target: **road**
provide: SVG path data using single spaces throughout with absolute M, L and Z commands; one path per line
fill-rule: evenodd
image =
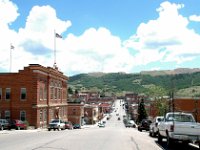
M 133 128 L 125 128 L 122 119 L 118 120 L 117 112 L 121 118 L 125 111 L 120 107 L 120 103 L 118 101 L 115 105 L 117 111 L 113 113 L 111 118 L 106 123 L 106 128 L 100 128 L 96 125 L 92 126 L 86 126 L 82 129 L 67 130 L 61 131 L 34 130 L 24 130 L 0 131 L 0 144 L 2 150 L 148 150 L 167 150 L 165 142 L 161 145 L 157 144 L 157 139 L 149 137 L 148 132 L 140 132 Z M 178 145 L 173 149 L 181 149 L 185 150 L 188 149 L 195 150 L 198 148 L 192 147 L 185 147 L 180 144 L 176 144 Z

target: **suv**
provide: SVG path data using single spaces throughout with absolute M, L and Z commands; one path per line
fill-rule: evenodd
M 163 120 L 164 117 L 162 116 L 158 116 L 154 118 L 152 123 L 150 125 L 149 135 L 155 137 L 158 133 L 158 127 L 159 123 Z
M 10 125 L 8 121 L 5 119 L 0 119 L 1 129 L 2 130 L 6 129 L 10 129 Z
M 151 120 L 145 119 L 144 118 L 138 126 L 138 131 L 142 132 L 142 130 L 150 131 L 149 130 L 151 122 L 152 124 Z
M 64 130 L 65 128 L 65 124 L 63 120 L 59 119 L 54 119 L 49 123 L 48 128 L 48 130 L 49 132 L 52 128 L 55 132 L 56 128 L 59 132 L 59 130 Z

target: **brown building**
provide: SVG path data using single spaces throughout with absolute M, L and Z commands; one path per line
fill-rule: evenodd
M 171 111 L 169 112 L 174 111 L 183 112 L 192 113 L 194 117 L 197 122 L 200 122 L 200 98 L 186 98 L 184 97 L 180 98 L 177 97 L 172 100 L 166 99 L 165 98 L 166 106 L 167 104 L 169 108 L 166 111 L 166 112 Z M 156 109 L 156 106 L 155 101 L 152 101 L 150 109 L 150 116 L 153 117 L 160 115 L 158 113 L 159 111 L 157 107 Z
M 61 118 L 67 121 L 67 82 L 68 78 L 61 72 L 56 68 L 47 67 L 47 68 L 37 64 L 30 64 L 30 65 L 17 73 L 0 73 L 0 118 L 15 119 L 20 119 L 28 122 L 28 124 L 37 128 L 42 127 L 46 127 L 50 120 L 54 118 Z
M 84 107 L 84 119 L 86 124 L 94 124 L 98 122 L 99 120 L 99 106 L 97 105 L 87 105 L 87 103 Z
M 71 121 L 73 125 L 74 124 L 78 124 L 83 125 L 84 121 L 84 104 L 76 103 L 68 103 L 68 121 Z
M 174 101 L 174 111 L 180 111 L 192 113 L 194 117 L 197 122 L 200 122 L 200 98 L 175 98 Z M 173 100 L 171 105 L 173 106 Z

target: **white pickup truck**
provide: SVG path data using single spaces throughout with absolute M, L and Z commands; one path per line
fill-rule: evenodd
M 186 144 L 191 143 L 189 142 L 196 143 L 199 145 L 200 148 L 200 124 L 196 122 L 192 114 L 188 113 L 174 112 L 170 112 L 166 114 L 163 120 L 158 126 L 158 142 L 160 142 L 161 143 L 163 138 L 166 138 L 167 140 L 167 146 L 169 147 L 176 141 L 181 141 Z

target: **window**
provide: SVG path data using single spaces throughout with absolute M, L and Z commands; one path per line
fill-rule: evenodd
M 40 122 L 44 121 L 43 120 L 43 112 L 44 111 L 40 110 Z
M 45 84 L 44 89 L 44 97 L 43 97 L 45 101 L 47 98 L 47 86 Z
M 73 115 L 76 115 L 76 109 L 73 109 L 72 112 Z
M 24 111 L 20 111 L 20 119 L 23 121 L 27 120 L 26 119 L 26 112 Z
M 51 98 L 52 99 L 54 99 L 54 88 L 52 87 L 50 88 L 51 94 L 50 92 Z
M 6 88 L 6 100 L 10 100 L 11 97 L 10 92 L 11 94 L 11 89 L 10 88 Z
M 2 98 L 2 88 L 0 88 L 0 101 Z
M 43 116 L 44 114 L 43 119 L 45 121 L 47 121 L 47 111 L 48 110 L 44 109 L 44 113 Z
M 26 98 L 26 88 L 21 88 L 21 100 L 25 100 Z
M 10 119 L 10 112 L 11 111 L 7 110 L 5 112 L 5 119 Z
M 43 89 L 44 88 L 40 87 L 39 92 L 39 99 L 42 100 L 43 98 Z

